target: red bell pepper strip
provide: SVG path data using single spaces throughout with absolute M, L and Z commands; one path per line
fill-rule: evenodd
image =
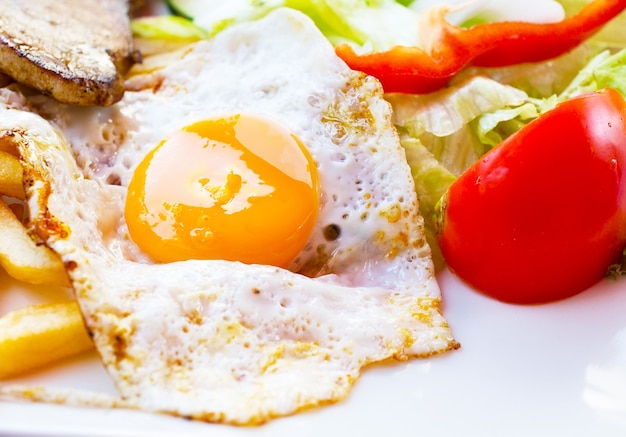
M 396 46 L 387 51 L 358 55 L 349 44 L 339 44 L 334 51 L 352 68 L 376 77 L 381 81 L 385 92 L 398 92 L 420 94 L 432 92 L 445 86 L 457 73 L 470 64 L 487 67 L 503 66 L 550 59 L 567 52 L 580 44 L 626 8 L 626 0 L 595 0 L 587 5 L 576 14 L 559 22 L 543 24 L 523 22 L 497 22 L 480 24 L 469 28 L 454 26 L 445 20 L 446 9 L 441 9 L 438 19 L 440 37 L 431 51 L 415 46 Z

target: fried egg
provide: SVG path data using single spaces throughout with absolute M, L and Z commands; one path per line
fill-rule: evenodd
M 458 347 L 441 311 L 441 301 L 411 174 L 378 81 L 348 68 L 334 53 L 334 49 L 305 15 L 281 8 L 258 21 L 231 27 L 211 40 L 192 44 L 176 61 L 146 75 L 131 77 L 123 100 L 109 108 L 73 108 L 41 96 L 25 96 L 5 88 L 1 93 L 0 137 L 17 143 L 29 178 L 30 228 L 62 257 L 95 345 L 126 406 L 213 422 L 253 424 L 345 398 L 365 365 L 385 360 L 424 357 Z

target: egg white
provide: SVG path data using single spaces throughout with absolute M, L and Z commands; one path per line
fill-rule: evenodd
M 177 61 L 146 76 L 129 78 L 129 90 L 122 101 L 109 108 L 74 108 L 37 96 L 26 97 L 5 89 L 0 96 L 6 104 L 0 110 L 0 138 L 9 138 L 19 146 L 30 182 L 29 197 L 32 229 L 64 259 L 86 322 L 105 365 L 128 406 L 210 421 L 247 425 L 344 398 L 364 365 L 377 361 L 425 356 L 458 347 L 440 310 L 441 302 L 411 176 L 378 81 L 347 68 L 306 15 L 281 8 L 260 21 L 232 27 L 213 39 L 192 45 Z M 318 221 L 306 247 L 286 269 L 224 261 L 191 260 L 165 264 L 154 263 L 131 240 L 123 216 L 126 187 L 138 162 L 166 136 L 195 121 L 240 111 L 264 114 L 284 124 L 302 140 L 312 154 L 320 174 L 322 195 Z M 338 238 L 328 238 L 328 226 L 340 230 Z

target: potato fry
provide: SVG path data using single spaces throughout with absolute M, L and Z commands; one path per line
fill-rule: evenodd
M 15 310 L 0 318 L 0 379 L 5 379 L 77 354 L 92 349 L 93 344 L 84 326 L 82 317 L 77 303 L 73 301 L 61 303 L 34 305 Z
M 5 152 L 17 157 L 19 153 L 17 145 L 15 136 L 12 134 L 7 132 L 3 132 L 0 136 L 0 151 Z
M 46 246 L 37 244 L 31 238 L 25 228 L 13 213 L 7 204 L 0 200 L 0 264 L 10 276 L 29 283 L 38 284 L 60 285 L 65 286 L 69 285 L 68 277 L 61 260 L 53 251 Z
M 25 196 L 23 185 L 23 168 L 18 158 L 8 153 L 0 151 L 0 193 L 12 197 L 23 200 Z

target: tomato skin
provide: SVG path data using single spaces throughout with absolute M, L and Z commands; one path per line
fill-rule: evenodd
M 616 90 L 608 89 L 570 99 L 548 111 L 490 151 L 459 177 L 450 187 L 443 202 L 438 240 L 444 257 L 451 271 L 474 288 L 501 301 L 525 304 L 542 303 L 565 298 L 581 292 L 599 281 L 606 273 L 609 266 L 618 259 L 626 245 L 626 101 Z

